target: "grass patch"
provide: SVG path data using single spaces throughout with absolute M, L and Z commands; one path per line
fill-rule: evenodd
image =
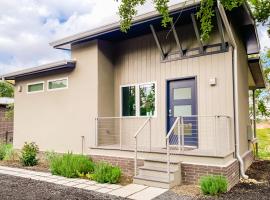
M 80 177 L 82 173 L 83 174 L 92 173 L 94 170 L 94 163 L 87 156 L 81 155 L 76 155 L 71 153 L 67 153 L 62 155 L 58 155 L 51 153 L 48 157 L 50 169 L 52 174 L 57 175 L 58 175 L 70 178 L 75 178 Z
M 270 128 L 267 128 L 263 129 L 257 129 L 258 146 L 258 154 L 259 158 L 267 160 L 270 160 Z

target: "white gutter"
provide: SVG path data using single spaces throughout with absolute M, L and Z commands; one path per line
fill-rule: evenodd
M 235 122 L 235 138 L 236 152 L 236 156 L 240 164 L 240 172 L 241 176 L 245 179 L 248 179 L 248 177 L 245 173 L 244 167 L 244 163 L 242 158 L 240 154 L 239 143 L 239 134 L 240 136 L 239 129 L 239 125 L 238 127 L 239 121 L 239 116 L 238 109 L 239 105 L 238 98 L 238 72 L 237 53 L 237 45 L 232 32 L 228 19 L 223 6 L 220 2 L 220 0 L 217 0 L 217 3 L 220 14 L 223 21 L 224 25 L 229 37 L 230 42 L 233 47 L 233 63 L 234 81 L 235 79 L 234 88 L 234 94 L 235 114 L 234 118 Z

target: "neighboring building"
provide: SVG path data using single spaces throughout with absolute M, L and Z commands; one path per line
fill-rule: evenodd
M 214 31 L 209 42 L 202 44 L 199 38 L 199 29 L 194 14 L 199 6 L 199 1 L 190 1 L 169 7 L 176 27 L 161 28 L 161 16 L 154 11 L 137 17 L 128 33 L 122 33 L 119 29 L 119 23 L 112 24 L 56 41 L 51 44 L 54 48 L 70 50 L 72 59 L 58 62 L 4 75 L 2 78 L 16 80 L 15 102 L 15 121 L 14 144 L 15 148 L 21 148 L 25 141 L 35 141 L 42 151 L 53 150 L 60 152 L 72 151 L 89 155 L 95 160 L 104 160 L 121 166 L 125 174 L 136 175 L 133 182 L 162 187 L 169 187 L 182 183 L 197 183 L 200 176 L 207 174 L 222 174 L 228 178 L 230 187 L 239 181 L 239 168 L 242 175 L 252 162 L 253 156 L 249 145 L 253 138 L 250 134 L 250 129 L 248 93 L 249 89 L 263 88 L 265 85 L 258 57 L 249 60 L 249 56 L 259 54 L 259 45 L 255 25 L 249 10 L 244 5 L 226 14 L 221 6 L 217 10 L 217 19 L 214 23 Z
M 4 142 L 4 143 L 8 142 L 12 142 L 13 138 L 13 119 L 10 119 L 6 117 L 6 113 L 8 110 L 8 105 L 14 103 L 14 99 L 10 98 L 2 97 L 0 97 L 0 143 Z

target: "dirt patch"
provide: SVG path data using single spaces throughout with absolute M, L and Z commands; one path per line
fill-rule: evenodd
M 86 190 L 79 189 L 50 183 L 23 178 L 16 177 L 5 175 L 0 174 L 0 199 L 3 200 L 62 200 L 111 200 L 118 200 L 125 199 L 118 197 Z
M 201 195 L 200 188 L 198 185 L 178 185 L 180 186 L 176 186 L 173 188 L 172 189 L 173 192 L 179 195 L 181 195 L 193 197 L 197 197 Z
M 49 172 L 49 167 L 47 163 L 43 162 L 39 162 L 38 165 L 34 166 L 22 166 L 20 162 L 21 161 L 14 160 L 16 161 L 0 161 L 0 165 L 5 166 L 11 167 L 20 168 L 28 170 L 44 172 Z

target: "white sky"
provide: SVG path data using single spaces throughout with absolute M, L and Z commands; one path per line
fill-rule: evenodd
M 65 51 L 56 50 L 49 46 L 49 42 L 67 36 L 94 28 L 103 24 L 110 23 L 118 20 L 117 10 L 119 3 L 114 0 L 0 0 L 0 74 L 24 68 L 30 67 L 70 57 Z M 262 48 L 266 46 L 270 47 L 270 40 L 266 32 L 266 28 L 259 28 L 260 39 Z M 140 13 L 152 10 L 151 3 L 148 2 L 145 7 L 140 7 Z M 174 4 L 184 0 L 171 0 L 169 4 Z

